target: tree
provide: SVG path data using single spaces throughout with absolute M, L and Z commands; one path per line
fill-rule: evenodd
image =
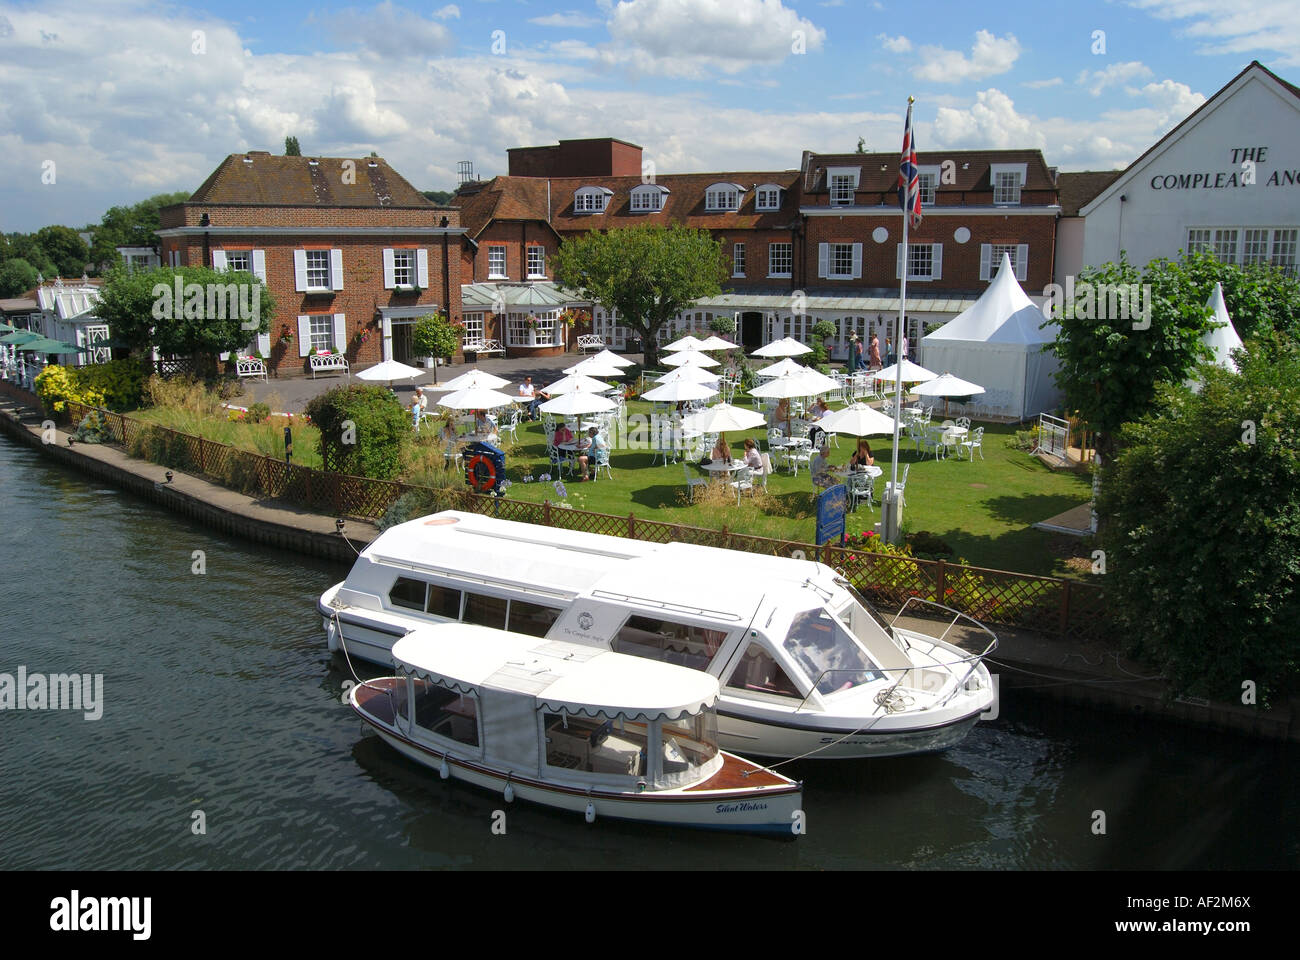
M 114 336 L 141 352 L 155 346 L 163 355 L 209 356 L 246 347 L 256 333 L 267 333 L 274 314 L 274 301 L 266 287 L 251 273 L 240 271 L 219 272 L 205 267 L 167 267 L 129 272 L 120 263 L 110 270 L 101 286 L 97 313 L 110 327 Z M 176 296 L 176 279 L 181 280 L 181 297 Z
M 1240 702 L 1244 681 L 1252 680 L 1260 703 L 1300 690 L 1300 652 L 1295 625 L 1300 619 L 1300 352 L 1295 341 L 1276 337 L 1275 349 L 1245 353 L 1237 375 L 1217 367 L 1207 369 L 1199 395 L 1178 384 L 1159 387 L 1153 412 L 1123 428 L 1120 454 L 1104 473 L 1097 511 L 1107 519 L 1101 532 L 1108 606 L 1133 643 L 1132 653 L 1159 664 L 1177 691 Z
M 41 246 L 37 240 L 35 234 L 10 234 L 10 257 L 23 259 L 48 279 L 53 279 L 58 272 L 58 268 L 50 256 Z
M 729 272 L 720 244 L 706 231 L 656 225 L 591 233 L 563 241 L 554 258 L 556 282 L 618 312 L 620 321 L 641 336 L 647 366 L 655 366 L 658 355 L 657 333 L 665 324 L 700 298 L 718 295 Z
M 1225 302 L 1242 337 L 1274 329 L 1300 331 L 1300 284 L 1271 267 L 1240 267 L 1221 263 L 1206 254 L 1185 255 L 1180 261 L 1154 260 L 1142 272 L 1124 259 L 1081 272 L 1072 302 L 1056 308 L 1053 319 L 1060 325 L 1060 335 L 1052 348 L 1061 365 L 1055 379 L 1066 395 L 1066 404 L 1099 433 L 1097 445 L 1105 463 L 1113 457 L 1117 432 L 1124 423 L 1136 420 L 1152 407 L 1159 383 L 1181 383 L 1207 351 L 1199 340 L 1211 318 L 1206 304 L 1216 279 L 1224 283 Z M 1107 294 L 1122 289 L 1134 294 L 1127 303 Z
M 33 289 L 36 285 L 38 272 L 33 266 L 24 259 L 15 257 L 7 260 L 0 267 L 0 298 L 7 298 L 16 297 L 26 291 Z
M 436 191 L 430 190 L 428 191 L 421 191 L 424 196 L 432 202 L 439 205 L 447 205 L 454 195 L 452 191 Z
M 285 141 L 285 156 L 301 156 L 301 150 L 297 136 L 286 136 Z
M 96 266 L 115 263 L 118 259 L 116 248 L 122 246 L 151 247 L 158 250 L 160 244 L 156 233 L 160 226 L 160 210 L 164 207 L 187 201 L 191 193 L 187 191 L 154 195 L 131 206 L 113 206 L 103 215 L 100 226 L 95 229 L 90 254 L 90 258 Z
M 387 480 L 396 477 L 401 469 L 403 449 L 412 436 L 411 417 L 384 387 L 355 384 L 335 388 L 312 399 L 304 410 L 319 430 L 322 461 L 325 469 L 353 475 Z
M 89 248 L 78 232 L 69 227 L 56 225 L 41 228 L 35 235 L 35 240 L 55 264 L 59 277 L 79 277 L 86 271 L 90 257 Z
M 460 344 L 463 326 L 457 327 L 448 322 L 445 314 L 431 314 L 418 319 L 412 329 L 412 343 L 416 356 L 421 356 L 448 359 L 454 356 L 456 348 Z
M 865 139 L 859 136 L 855 153 L 859 154 L 863 154 L 867 153 Z

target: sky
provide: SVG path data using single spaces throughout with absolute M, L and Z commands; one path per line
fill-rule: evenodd
M 31 231 L 56 222 L 78 227 L 99 221 L 105 209 L 160 193 L 197 188 L 226 155 L 257 149 L 281 153 L 285 135 L 296 135 L 307 156 L 367 156 L 373 149 L 419 189 L 454 189 L 458 161 L 470 160 L 481 179 L 506 172 L 507 148 L 610 135 L 642 145 L 657 173 L 798 168 L 802 150 L 852 152 L 861 136 L 870 150 L 899 151 L 907 95 L 916 97 L 914 119 L 918 148 L 1041 148 L 1048 163 L 1066 170 L 1122 168 L 1255 59 L 1292 82 L 1300 82 L 1300 19 L 1293 0 L 1077 0 L 1068 4 L 1008 0 L 983 4 L 887 0 L 488 0 L 442 3 L 321 4 L 231 0 L 215 5 L 128 0 L 0 2 L 0 232 Z

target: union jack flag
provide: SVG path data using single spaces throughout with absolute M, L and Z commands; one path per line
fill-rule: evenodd
M 900 169 L 897 189 L 900 207 L 910 217 L 910 226 L 916 227 L 922 219 L 917 158 L 912 127 L 912 105 L 910 101 L 907 110 L 904 138 L 901 155 Z

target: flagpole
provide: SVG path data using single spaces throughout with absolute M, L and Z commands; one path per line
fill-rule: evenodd
M 894 398 L 890 498 L 886 508 L 889 514 L 883 530 L 889 542 L 897 542 L 900 532 L 897 527 L 900 513 L 898 487 L 899 433 L 901 412 L 902 360 L 902 334 L 906 296 L 906 285 L 908 270 L 908 249 L 910 213 L 905 195 L 905 202 L 900 205 L 903 220 L 902 265 L 900 272 L 900 302 L 895 341 L 896 387 Z M 909 119 L 914 97 L 908 96 Z

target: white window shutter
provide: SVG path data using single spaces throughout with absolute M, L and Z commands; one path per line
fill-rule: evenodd
M 1019 244 L 1017 247 L 1016 270 L 1016 276 L 1018 281 L 1024 282 L 1027 278 L 1028 244 Z
M 425 289 L 429 286 L 428 251 L 426 248 L 421 248 L 417 250 L 417 284 L 421 289 Z
M 264 334 L 260 333 L 256 335 L 256 344 L 258 352 L 262 355 L 269 357 L 271 350 L 271 337 L 269 332 Z
M 393 354 L 391 318 L 385 316 L 381 318 L 381 334 L 382 360 L 393 360 Z
M 294 251 L 295 290 L 301 292 L 307 290 L 307 278 L 306 251 L 300 249 Z
M 992 244 L 981 244 L 980 261 L 980 280 L 987 281 L 991 279 L 991 256 Z
M 904 259 L 904 244 L 896 244 L 897 253 L 896 262 L 896 279 L 901 279 L 903 275 Z
M 265 285 L 267 281 L 266 274 L 265 251 L 260 249 L 256 249 L 252 251 L 252 273 Z
M 391 248 L 386 248 L 382 250 L 383 272 L 383 283 L 385 289 L 393 289 L 395 286 L 395 263 L 394 250 Z
M 340 291 L 344 289 L 343 277 L 342 250 L 338 248 L 335 248 L 330 250 L 331 274 L 331 278 L 333 290 Z
M 827 278 L 829 271 L 829 243 L 819 243 L 818 248 L 818 274 L 819 278 Z
M 942 275 L 942 244 L 937 243 L 932 245 L 932 279 L 941 279 Z
M 307 357 L 311 351 L 311 337 L 310 320 L 308 316 L 304 315 L 299 315 L 297 319 L 299 350 L 299 357 Z
M 852 246 L 852 279 L 860 279 L 862 275 L 862 243 L 854 243 Z
M 345 314 L 336 312 L 333 316 L 334 347 L 337 352 L 342 353 L 346 352 L 346 325 Z
M 212 250 L 212 268 L 217 271 L 225 271 L 227 268 L 227 253 L 223 250 Z

